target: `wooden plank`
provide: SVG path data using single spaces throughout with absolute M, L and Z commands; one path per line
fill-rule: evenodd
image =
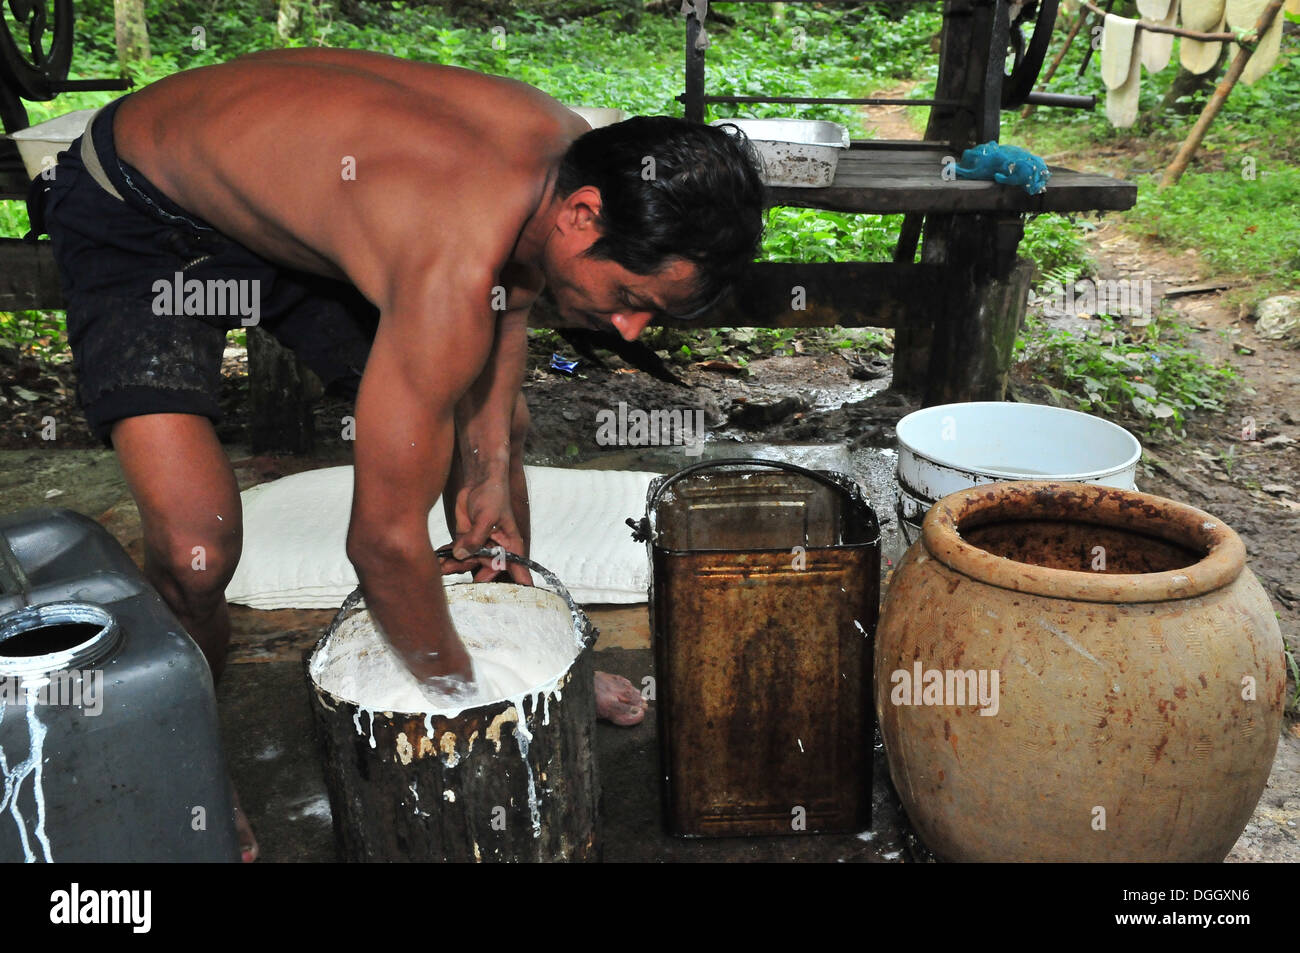
M 647 604 L 624 605 L 601 603 L 582 606 L 584 612 L 599 631 L 596 647 L 602 651 L 612 648 L 625 649 L 650 649 L 652 645 Z
M 0 311 L 51 310 L 62 309 L 64 305 L 51 245 L 48 241 L 31 244 L 18 239 L 0 238 Z
M 901 151 L 933 150 L 937 149 L 951 151 L 945 142 L 930 140 L 897 140 L 875 139 L 851 139 L 850 144 L 851 150 L 882 150 L 889 149 Z
M 1033 197 L 1018 188 L 988 183 L 944 183 L 942 188 L 923 180 L 899 180 L 869 188 L 863 187 L 812 189 L 773 189 L 771 205 L 814 208 L 845 212 L 888 214 L 922 213 L 927 214 L 1008 212 L 1023 213 L 1126 210 L 1136 203 L 1136 185 L 1114 180 L 1103 182 L 1090 178 L 1076 183 L 1053 181 L 1046 192 Z
M 987 181 L 946 180 L 941 176 L 945 158 L 953 153 L 942 148 L 906 149 L 884 147 L 874 150 L 850 149 L 841 157 L 831 186 L 819 189 L 778 187 L 770 190 L 771 205 L 889 214 L 905 213 L 1058 212 L 1128 209 L 1136 202 L 1136 184 L 1108 176 L 1081 172 L 1061 167 L 1050 167 L 1053 175 L 1046 192 L 1032 197 L 1021 189 Z
M 710 327 L 899 327 L 918 309 L 927 309 L 944 277 L 940 266 L 919 264 L 859 263 L 757 263 L 736 296 L 702 319 L 692 322 L 672 322 L 672 326 L 687 328 Z M 49 242 L 32 245 L 14 239 L 0 240 L 0 310 L 59 309 L 63 304 Z M 538 302 L 531 323 L 539 327 L 562 327 L 565 323 L 543 302 Z M 804 288 L 805 308 L 796 311 L 792 306 L 798 287 Z

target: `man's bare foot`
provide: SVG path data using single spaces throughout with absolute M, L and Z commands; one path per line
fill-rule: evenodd
M 594 680 L 596 695 L 596 706 L 597 716 L 620 726 L 630 726 L 638 724 L 644 719 L 646 711 L 646 703 L 639 690 L 626 678 L 597 670 Z
M 241 852 L 241 860 L 245 863 L 251 863 L 257 860 L 260 854 L 259 847 L 248 820 L 240 805 L 238 794 L 232 789 L 232 796 L 234 807 L 234 819 Z

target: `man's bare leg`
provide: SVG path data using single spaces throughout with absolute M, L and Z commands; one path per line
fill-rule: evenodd
M 145 549 L 145 574 L 205 655 L 215 681 L 223 671 L 230 637 L 230 621 L 224 591 L 238 563 L 242 547 L 242 511 L 237 482 L 210 422 L 204 417 L 185 414 L 154 414 L 124 419 L 114 425 L 111 437 L 121 467 L 140 513 Z M 236 822 L 244 861 L 256 860 L 258 845 L 235 797 Z

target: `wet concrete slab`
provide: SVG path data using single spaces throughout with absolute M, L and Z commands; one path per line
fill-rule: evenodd
M 329 804 L 317 738 L 313 731 L 303 655 L 295 661 L 245 662 L 230 665 L 217 694 L 231 777 L 259 840 L 262 860 L 269 862 L 329 862 L 337 859 Z M 683 839 L 667 834 L 661 805 L 660 762 L 654 703 L 644 723 L 627 729 L 602 722 L 596 728 L 596 760 L 601 789 L 603 859 L 608 862 L 713 862 L 740 861 L 899 862 L 919 855 L 889 782 L 882 754 L 877 751 L 871 827 L 844 834 L 793 833 L 785 837 Z M 596 668 L 625 676 L 636 685 L 655 673 L 650 650 L 610 648 L 596 652 Z

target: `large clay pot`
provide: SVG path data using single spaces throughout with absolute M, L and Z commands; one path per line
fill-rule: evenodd
M 876 705 L 894 784 L 919 835 L 942 859 L 979 861 L 1220 861 L 1236 842 L 1263 790 L 1274 756 L 1282 718 L 1285 672 L 1281 634 L 1266 593 L 1245 564 L 1244 544 L 1231 529 L 1201 510 L 1160 497 L 1095 485 L 1039 482 L 982 485 L 947 496 L 929 511 L 920 538 L 897 568 L 884 603 L 875 652 Z M 928 669 L 944 673 L 939 691 Z

